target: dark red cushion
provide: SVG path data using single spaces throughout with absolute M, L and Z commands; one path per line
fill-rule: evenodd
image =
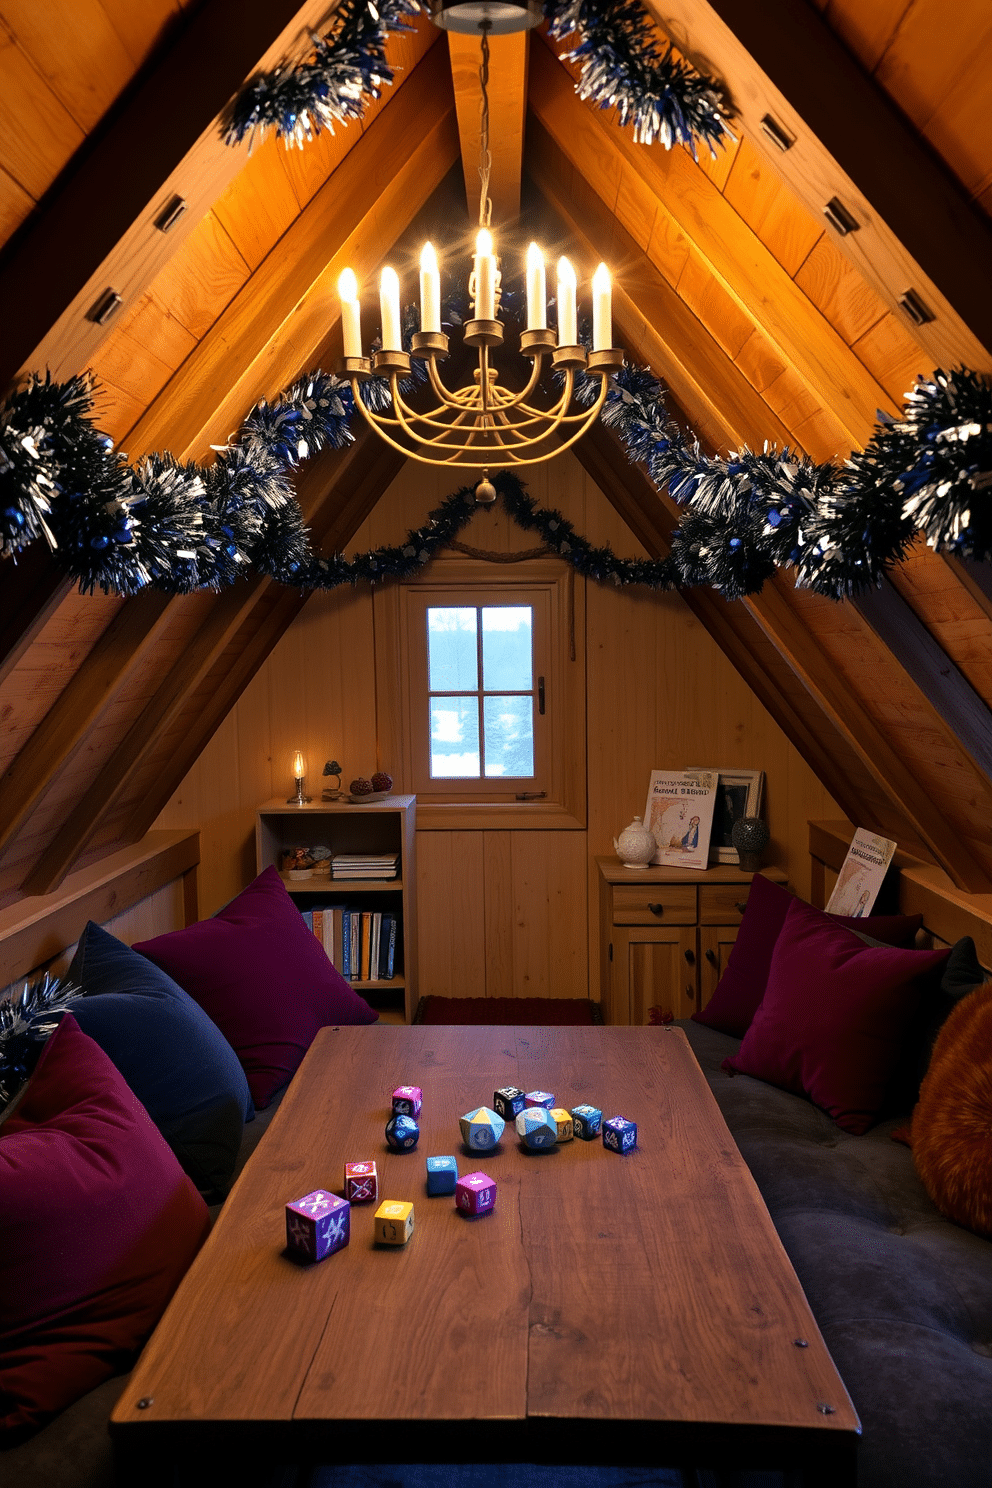
M 341 976 L 302 918 L 274 866 L 269 868 L 214 917 L 133 946 L 161 968 L 202 1007 L 234 1048 L 245 1071 L 255 1106 L 262 1109 L 293 1075 L 319 1029 L 325 1026 L 370 1024 L 379 1016 Z
M 705 1007 L 692 1015 L 694 1020 L 738 1038 L 744 1036 L 764 995 L 774 948 L 794 896 L 785 888 L 758 874 L 752 881 L 738 934 L 715 992 Z M 864 919 L 830 916 L 815 910 L 829 923 L 858 930 L 888 945 L 911 947 L 922 920 L 922 915 L 877 916 Z
M 724 1061 L 724 1068 L 754 1076 L 796 1094 L 806 1094 L 845 1130 L 858 1135 L 869 1129 L 883 1110 L 915 1023 L 925 980 L 947 961 L 949 949 L 926 951 L 867 946 L 849 930 L 798 899 L 793 899 L 773 952 L 765 994 L 736 1055 Z
M 132 1364 L 206 1236 L 210 1221 L 205 1203 L 111 1060 L 67 1013 L 45 1047 L 24 1094 L 0 1129 L 0 1435 L 6 1445 Z

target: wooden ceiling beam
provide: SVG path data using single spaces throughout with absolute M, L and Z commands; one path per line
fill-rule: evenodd
M 845 445 L 832 453 L 846 456 L 852 445 L 862 447 L 871 435 L 879 407 L 898 414 L 898 407 L 839 334 L 686 150 L 634 145 L 631 130 L 622 129 L 605 114 L 578 99 L 570 72 L 558 61 L 548 42 L 531 48 L 529 107 L 575 168 L 575 177 L 586 180 L 612 213 L 617 211 L 623 168 L 634 170 L 654 198 L 659 219 L 690 241 L 711 273 L 783 362 L 792 367 L 817 404 L 831 413 Z
M 516 219 L 519 214 L 527 83 L 527 65 L 530 31 L 490 38 L 489 123 L 491 170 L 489 189 L 494 230 Z M 480 41 L 477 36 L 448 30 L 447 34 L 464 175 L 469 222 L 474 224 L 479 218 L 480 178 Z
M 992 370 L 992 226 L 884 93 L 862 69 L 809 0 L 646 0 L 648 10 L 689 59 L 727 82 L 749 142 L 819 220 L 826 204 L 836 197 L 858 222 L 857 229 L 842 235 L 829 228 L 834 243 L 874 287 L 929 356 L 928 370 L 962 363 L 982 372 Z M 915 290 L 935 315 L 932 321 L 916 326 L 899 302 L 908 289 Z M 768 116 L 795 141 L 785 152 L 773 145 L 760 125 Z
M 439 39 L 237 294 L 128 435 L 125 442 L 132 457 L 167 447 L 179 458 L 204 458 L 211 444 L 225 441 L 260 397 L 274 397 L 288 382 L 308 369 L 341 317 L 336 279 L 348 263 L 364 285 L 364 303 L 375 299 L 367 282 L 389 248 L 458 159 L 458 139 L 444 39 Z M 412 272 L 404 288 L 413 294 Z
M 72 588 L 72 582 L 54 566 L 47 543 L 37 538 L 15 561 L 11 558 L 0 560 L 0 685 L 5 680 Z
M 222 142 L 220 118 L 230 99 L 252 73 L 273 68 L 337 7 L 334 0 L 206 0 L 177 31 L 173 41 L 71 164 L 4 257 L 0 269 L 0 302 L 4 307 L 4 334 L 0 341 L 0 388 L 21 373 L 48 367 L 59 381 L 83 370 L 114 324 L 96 325 L 89 313 L 108 288 L 116 291 L 126 308 L 134 303 L 244 164 L 248 145 L 233 149 Z M 154 222 L 176 195 L 188 203 L 184 213 L 166 234 Z
M 117 693 L 148 644 L 159 633 L 171 596 L 148 590 L 125 603 L 70 678 L 61 694 L 0 778 L 0 852 L 20 828 L 107 705 Z

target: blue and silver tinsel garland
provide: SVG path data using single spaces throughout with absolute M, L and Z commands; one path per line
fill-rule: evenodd
M 31 1073 L 44 1044 L 58 1026 L 62 1016 L 83 993 L 79 987 L 67 981 L 46 975 L 38 982 L 25 984 L 20 992 L 11 993 L 0 1001 L 0 1110 L 7 1105 Z
M 876 585 L 887 568 L 900 560 L 918 530 L 933 548 L 983 562 L 992 558 L 992 381 L 965 369 L 918 378 L 900 420 L 882 415 L 868 447 L 841 466 L 817 463 L 786 448 L 708 457 L 665 411 L 662 384 L 645 368 L 625 368 L 616 378 L 602 413 L 632 460 L 686 509 L 666 560 L 626 559 L 588 543 L 558 511 L 535 508 L 515 474 L 500 471 L 493 480 L 512 517 L 585 576 L 613 585 L 640 584 L 659 590 L 707 583 L 730 600 L 757 592 L 776 567 L 793 567 L 797 583 L 837 600 Z M 252 567 L 286 584 L 306 590 L 411 577 L 454 537 L 477 509 L 469 485 L 455 492 L 401 542 L 352 557 L 315 555 L 292 489 L 292 470 L 326 445 L 339 448 L 353 439 L 349 424 L 358 415 L 349 385 L 317 370 L 253 412 L 210 467 L 182 464 L 167 454 L 149 456 L 133 469 L 90 421 L 91 389 L 82 377 L 60 385 L 35 376 L 0 411 L 0 554 L 11 558 L 40 536 L 47 538 L 55 563 L 82 588 L 131 595 L 148 586 L 173 594 L 226 587 Z M 388 386 L 374 379 L 362 392 L 388 401 Z
M 603 108 L 616 108 L 621 126 L 632 125 L 637 143 L 684 144 L 696 155 L 697 141 L 703 141 L 712 153 L 730 135 L 728 102 L 719 84 L 674 55 L 671 45 L 659 53 L 642 7 L 634 0 L 611 4 L 596 0 L 544 0 L 544 13 L 552 38 L 578 37 L 567 57 L 580 65 L 579 94 Z M 306 58 L 254 76 L 234 99 L 225 120 L 225 142 L 232 145 L 262 137 L 272 128 L 288 147 L 303 147 L 327 128 L 362 117 L 369 101 L 380 98 L 383 84 L 392 83 L 393 73 L 385 57 L 388 34 L 409 29 L 408 20 L 425 8 L 416 0 L 345 0 L 334 13 L 330 32 L 314 36 Z

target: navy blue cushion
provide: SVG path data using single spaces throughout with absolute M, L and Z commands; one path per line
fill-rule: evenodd
M 87 923 L 67 975 L 86 995 L 71 1008 L 81 1029 L 104 1050 L 138 1098 L 188 1174 L 209 1200 L 223 1198 L 230 1184 L 245 1122 L 255 1115 L 245 1075 L 234 1050 L 201 1007 L 163 971 L 95 923 Z

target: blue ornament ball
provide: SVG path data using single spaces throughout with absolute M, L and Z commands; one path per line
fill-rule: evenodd
M 400 1152 L 413 1150 L 416 1146 L 420 1135 L 420 1129 L 418 1124 L 411 1116 L 399 1114 L 392 1117 L 386 1125 L 385 1134 L 387 1143 L 392 1150 Z
M 104 534 L 98 534 L 90 539 L 90 546 L 96 550 L 104 550 L 109 546 L 110 538 Z

